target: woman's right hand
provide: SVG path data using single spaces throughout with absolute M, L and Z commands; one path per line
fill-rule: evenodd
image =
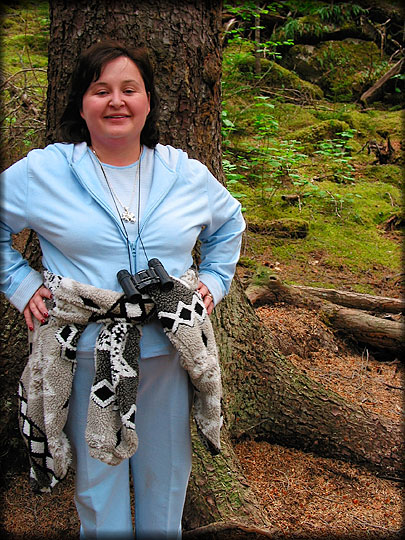
M 23 315 L 24 315 L 27 326 L 32 331 L 34 326 L 33 323 L 33 316 L 37 319 L 43 324 L 49 315 L 44 301 L 44 298 L 52 299 L 52 294 L 50 290 L 44 286 L 41 286 L 34 294 L 29 301 L 23 311 Z

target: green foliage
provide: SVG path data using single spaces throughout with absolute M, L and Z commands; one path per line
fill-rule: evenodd
M 283 26 L 282 30 L 279 30 L 279 33 L 283 33 L 286 39 L 294 40 L 297 36 L 301 36 L 304 34 L 311 35 L 319 37 L 328 30 L 327 26 L 316 20 L 291 19 Z
M 318 7 L 314 10 L 314 14 L 318 14 L 322 20 L 334 22 L 335 23 L 341 25 L 346 22 L 358 17 L 361 15 L 367 15 L 369 10 L 362 7 L 356 4 L 346 3 L 341 4 L 337 4 L 329 3 Z
M 403 91 L 400 86 L 400 83 L 402 83 L 405 81 L 405 74 L 403 73 L 399 73 L 401 74 L 397 74 L 391 77 L 391 79 L 395 79 L 396 83 L 397 83 L 395 86 L 395 92 L 400 93 L 404 92 Z M 402 88 L 403 88 L 403 84 L 402 84 Z
M 352 99 L 352 93 L 345 94 L 351 74 L 360 81 L 371 81 L 382 73 L 386 66 L 374 44 L 367 44 L 364 49 L 348 42 L 347 47 L 321 48 L 323 67 L 342 84 L 333 86 L 327 100 L 318 96 L 317 101 L 297 103 L 283 98 L 283 89 L 291 85 L 291 79 L 282 75 L 276 85 L 273 73 L 282 73 L 274 59 L 262 59 L 261 76 L 256 76 L 254 53 L 256 44 L 240 34 L 237 39 L 229 40 L 224 51 L 223 109 L 224 167 L 229 189 L 242 203 L 248 224 L 262 223 L 256 232 L 249 231 L 247 242 L 249 248 L 242 261 L 245 267 L 251 269 L 261 256 L 282 262 L 299 261 L 306 265 L 314 253 L 322 253 L 322 265 L 336 271 L 342 268 L 355 274 L 377 268 L 401 269 L 401 250 L 399 242 L 384 234 L 384 224 L 401 210 L 400 186 L 403 173 L 399 165 L 372 166 L 373 157 L 361 150 L 367 140 L 380 140 L 380 132 L 388 131 L 394 137 L 401 138 L 401 112 L 372 109 L 365 112 L 355 103 L 336 101 L 340 97 Z M 300 219 L 310 224 L 306 238 L 277 238 L 276 231 L 271 232 L 270 223 Z M 331 27 L 339 18 L 337 11 L 328 13 L 329 6 L 324 5 L 324 11 L 306 12 L 308 24 L 310 16 L 320 24 Z M 287 2 L 293 18 L 295 8 L 305 10 L 304 3 L 320 9 L 319 1 L 315 7 L 313 2 Z M 346 5 L 346 23 L 350 24 L 348 13 L 358 16 L 359 12 Z M 360 55 L 355 57 L 356 46 Z
M 248 91 L 253 96 L 255 95 L 254 88 L 259 87 L 263 88 L 267 87 L 273 90 L 288 88 L 292 92 L 297 91 L 313 99 L 319 99 L 323 97 L 323 92 L 319 87 L 301 79 L 298 75 L 282 66 L 275 61 L 277 55 L 273 54 L 272 58 L 260 58 L 260 73 L 256 74 L 255 70 L 256 64 L 256 59 L 254 55 L 254 43 L 250 40 L 240 37 L 229 40 L 223 60 L 223 72 L 224 76 L 222 82 L 224 93 L 228 94 L 228 88 L 232 95 Z
M 277 238 L 275 233 L 249 233 L 248 250 L 241 262 L 250 270 L 257 266 L 257 258 L 265 253 L 267 258 L 286 262 L 294 260 L 306 265 L 314 253 L 322 253 L 322 265 L 337 270 L 343 267 L 354 272 L 365 272 L 374 267 L 401 270 L 401 247 L 399 241 L 384 232 L 384 224 L 394 215 L 401 215 L 401 189 L 403 171 L 399 163 L 381 166 L 373 164 L 374 157 L 361 150 L 369 140 L 380 141 L 382 132 L 389 132 L 391 139 L 400 140 L 402 136 L 401 111 L 370 109 L 364 111 L 354 102 L 352 88 L 359 92 L 364 84 L 372 84 L 387 68 L 387 59 L 381 59 L 379 49 L 373 44 L 327 43 L 319 48 L 319 64 L 326 72 L 323 77 L 328 83 L 326 98 L 318 86 L 309 84 L 279 64 L 280 55 L 293 45 L 291 39 L 307 34 L 318 35 L 336 29 L 337 25 L 348 27 L 355 24 L 355 19 L 367 12 L 355 4 L 337 4 L 315 0 L 290 0 L 266 3 L 240 0 L 225 3 L 226 10 L 242 22 L 228 32 L 223 57 L 223 108 L 222 112 L 223 164 L 229 191 L 242 202 L 247 222 L 278 223 L 301 222 L 310 225 L 305 238 Z M 47 48 L 49 27 L 48 2 L 25 1 L 13 6 L 4 6 L 1 27 L 3 46 L 3 69 L 11 78 L 7 87 L 3 87 L 2 134 L 6 165 L 19 158 L 31 148 L 42 144 L 45 122 Z M 287 25 L 257 42 L 253 41 L 256 18 L 267 12 L 284 15 Z M 261 73 L 255 73 L 255 51 L 260 53 Z M 404 76 L 400 74 L 395 79 L 399 86 Z M 23 95 L 28 99 L 26 108 L 21 99 Z M 288 196 L 295 196 L 295 202 L 288 202 Z
M 232 196 L 238 199 L 243 199 L 247 195 L 239 190 L 241 183 L 247 182 L 243 174 L 238 173 L 238 168 L 235 164 L 231 163 L 228 159 L 224 158 L 222 162 L 224 172 L 226 177 L 226 181 L 227 187 Z M 242 207 L 242 211 L 246 211 L 246 208 Z
M 275 35 L 280 39 L 289 39 L 294 40 L 302 35 L 320 37 L 325 33 L 329 32 L 338 26 L 342 26 L 346 24 L 352 24 L 354 19 L 358 18 L 361 15 L 368 15 L 368 10 L 356 4 L 342 3 L 338 4 L 313 1 L 295 1 L 294 0 L 283 3 L 284 10 L 289 10 L 286 23 L 276 30 Z
M 13 5 L 3 5 L 3 15 L 0 26 L 3 45 L 7 50 L 7 54 L 3 55 L 2 62 L 3 69 L 7 72 L 14 73 L 22 68 L 31 67 L 47 67 L 47 51 L 49 39 L 49 9 L 48 2 L 37 2 L 25 0 Z
M 324 157 L 331 162 L 331 173 L 335 181 L 339 183 L 345 183 L 354 182 L 354 167 L 351 163 L 353 158 L 351 154 L 351 149 L 348 143 L 348 141 L 355 136 L 355 130 L 351 129 L 338 134 L 341 137 L 322 141 L 318 144 L 320 149 L 315 151 L 314 153 Z
M 276 6 L 272 6 L 269 11 L 268 7 L 262 7 L 258 6 L 256 1 L 251 0 L 237 0 L 233 2 L 229 2 L 225 1 L 223 6 L 226 11 L 231 14 L 240 17 L 244 21 L 251 22 L 254 18 L 263 14 L 267 14 L 271 9 L 273 12 Z
M 379 78 L 387 69 L 387 61 L 381 58 L 380 52 L 376 44 L 371 42 L 360 42 L 348 40 L 344 42 L 338 42 L 334 41 L 322 44 L 317 49 L 317 53 L 314 61 L 322 70 L 326 74 L 322 82 L 323 88 L 328 91 L 328 96 L 332 98 L 336 101 L 351 101 L 353 96 L 357 96 Z
M 48 2 L 35 2 L 26 0 L 14 5 L 4 5 L 1 23 L 1 37 L 3 46 L 6 52 L 2 58 L 2 66 L 4 77 L 1 89 L 2 106 L 1 117 L 1 130 L 3 146 L 2 161 L 5 167 L 24 155 L 32 148 L 42 146 L 45 130 L 47 72 L 47 56 L 49 37 L 49 25 Z

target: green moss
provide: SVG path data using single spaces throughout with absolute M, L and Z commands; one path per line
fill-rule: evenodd
M 369 294 L 373 295 L 375 294 L 375 290 L 374 289 L 371 285 L 358 283 L 353 283 L 352 286 L 353 291 L 362 294 Z
M 279 135 L 282 137 L 287 136 L 288 133 L 294 133 L 300 129 L 316 123 L 317 119 L 313 111 L 305 107 L 289 103 L 278 102 L 275 107 L 273 113 L 279 124 Z
M 309 223 L 305 220 L 301 218 L 291 218 L 286 217 L 276 220 L 269 222 L 270 235 L 280 238 L 304 238 L 307 236 L 309 229 Z
M 49 40 L 48 36 L 44 35 L 22 34 L 9 37 L 5 40 L 5 45 L 12 50 L 20 50 L 26 47 L 28 47 L 32 53 L 38 53 L 43 55 L 47 55 L 48 51 L 48 44 Z
M 323 75 L 319 83 L 327 96 L 337 101 L 350 101 L 357 97 L 381 77 L 387 65 L 387 60 L 382 60 L 379 49 L 374 42 L 349 39 L 341 41 L 328 41 L 316 46 L 313 61 L 317 68 L 323 69 Z
M 244 268 L 254 269 L 256 268 L 257 264 L 255 260 L 249 257 L 243 256 L 241 256 L 238 263 L 241 266 L 246 267 Z
M 383 225 L 390 216 L 401 212 L 401 192 L 399 188 L 385 183 L 376 182 L 372 177 L 358 181 L 352 185 L 339 185 L 325 181 L 320 183 L 321 187 L 338 195 L 336 206 L 332 201 L 328 202 L 322 199 L 312 199 L 303 204 L 300 208 L 282 205 L 281 195 L 268 204 L 248 206 L 247 214 L 248 222 L 251 214 L 255 222 L 268 223 L 269 217 L 295 218 L 299 217 L 310 223 L 308 234 L 305 238 L 298 239 L 292 238 L 275 239 L 271 234 L 249 233 L 249 243 L 257 256 L 269 249 L 271 250 L 271 257 L 281 262 L 296 261 L 306 265 L 313 252 L 323 252 L 322 264 L 338 272 L 342 265 L 350 272 L 356 273 L 368 271 L 378 265 L 385 268 L 400 270 L 402 253 L 400 243 L 385 233 Z
M 25 0 L 20 2 L 15 6 L 3 6 L 3 16 L 1 22 L 1 34 L 3 50 L 2 61 L 2 66 L 5 72 L 14 73 L 20 69 L 29 67 L 38 68 L 46 68 L 48 59 L 49 25 L 49 6 L 48 2 L 37 2 Z M 40 81 L 41 84 L 45 82 L 44 77 Z M 31 75 L 27 74 L 28 82 Z
M 305 143 L 310 143 L 313 147 L 313 143 L 327 139 L 333 139 L 337 134 L 349 129 L 349 125 L 344 121 L 331 119 L 316 123 L 310 126 L 296 131 L 291 134 L 295 139 Z
M 388 185 L 392 185 L 400 188 L 403 183 L 403 176 L 404 172 L 402 167 L 398 165 L 392 164 L 387 164 L 385 165 L 369 165 L 365 167 L 362 171 L 362 177 L 366 178 L 369 180 L 383 183 Z
M 323 93 L 319 87 L 304 80 L 294 73 L 273 61 L 264 58 L 260 58 L 261 72 L 258 76 L 261 80 L 261 85 L 266 85 L 270 88 L 274 89 L 279 88 L 286 88 L 300 91 L 312 99 L 322 99 Z M 243 73 L 248 74 L 250 78 L 254 75 L 255 65 L 255 57 L 251 54 L 245 56 L 238 64 L 238 69 Z
M 349 112 L 344 113 L 340 116 L 342 120 L 346 121 L 351 127 L 357 130 L 360 136 L 371 138 L 382 139 L 378 132 L 386 132 L 392 137 L 401 137 L 402 123 L 402 111 L 369 111 L 367 115 L 357 109 Z
M 256 272 L 252 278 L 252 283 L 256 286 L 263 286 L 267 284 L 272 276 L 274 276 L 274 271 L 273 271 L 266 267 L 261 265 L 260 264 L 257 268 Z
M 401 250 L 397 243 L 387 237 L 376 228 L 366 228 L 361 225 L 355 226 L 351 224 L 347 226 L 343 224 L 339 226 L 335 223 L 325 220 L 321 222 L 317 222 L 312 225 L 310 236 L 306 239 L 294 244 L 289 243 L 282 246 L 274 246 L 272 253 L 280 262 L 292 259 L 299 260 L 306 264 L 308 260 L 308 256 L 311 252 L 321 250 L 327 254 L 323 259 L 322 264 L 338 272 L 342 265 L 355 273 L 367 271 L 377 265 L 388 268 L 400 270 L 401 266 Z

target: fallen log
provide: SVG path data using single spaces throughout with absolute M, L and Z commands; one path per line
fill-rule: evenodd
M 392 77 L 401 72 L 402 65 L 404 61 L 404 58 L 401 58 L 398 62 L 387 71 L 375 84 L 361 95 L 360 100 L 364 103 L 366 103 L 374 98 L 375 95 L 386 83 Z
M 405 300 L 396 298 L 377 296 L 333 289 L 321 288 L 297 285 L 293 285 L 292 288 L 331 302 L 346 307 L 382 313 L 401 313 L 405 311 Z
M 368 345 L 379 350 L 397 354 L 405 350 L 405 325 L 400 322 L 381 318 L 370 314 L 360 309 L 356 309 L 340 306 L 328 300 L 308 294 L 308 288 L 304 288 L 283 284 L 280 279 L 275 276 L 270 276 L 266 283 L 259 286 L 249 286 L 245 292 L 253 306 L 279 303 L 283 302 L 316 310 L 325 323 L 342 333 L 349 335 L 360 343 Z

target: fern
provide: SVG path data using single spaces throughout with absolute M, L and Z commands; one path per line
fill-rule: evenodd
M 353 17 L 357 17 L 362 14 L 367 14 L 369 9 L 365 9 L 360 6 L 356 4 L 353 5 L 349 4 L 342 4 L 338 5 L 324 5 L 317 8 L 312 13 L 318 15 L 323 21 L 327 21 L 332 23 L 341 24 L 352 19 Z

